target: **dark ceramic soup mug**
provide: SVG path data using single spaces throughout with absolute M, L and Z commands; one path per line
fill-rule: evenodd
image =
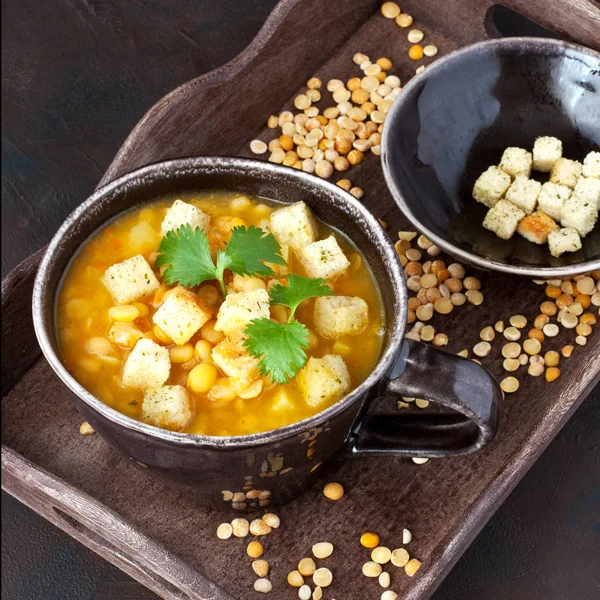
M 407 292 L 401 267 L 394 247 L 374 217 L 357 200 L 337 186 L 296 170 L 264 162 L 235 158 L 209 157 L 174 160 L 145 167 L 118 179 L 98 191 L 71 214 L 54 237 L 41 264 L 34 287 L 33 312 L 37 336 L 46 359 L 71 392 L 82 415 L 108 443 L 137 464 L 168 481 L 197 487 L 200 498 L 217 506 L 244 510 L 287 501 L 305 489 L 322 464 L 343 449 L 347 456 L 389 456 L 436 457 L 469 453 L 485 445 L 495 435 L 502 392 L 490 374 L 476 363 L 403 338 L 407 312 Z M 388 326 L 379 362 L 370 376 L 346 397 L 314 417 L 272 431 L 246 436 L 216 437 L 179 433 L 157 428 L 122 415 L 89 393 L 65 369 L 58 350 L 54 304 L 65 272 L 74 256 L 91 235 L 113 218 L 134 206 L 165 195 L 213 189 L 241 192 L 282 203 L 306 202 L 320 220 L 346 234 L 361 252 L 379 288 Z M 439 409 L 411 414 L 398 413 L 395 400 L 401 396 L 428 398 L 439 404 Z

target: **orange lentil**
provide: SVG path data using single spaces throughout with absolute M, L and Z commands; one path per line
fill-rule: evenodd
M 590 325 L 586 323 L 579 323 L 581 324 L 577 325 L 576 330 L 577 334 L 580 335 L 587 337 L 588 336 L 592 333 L 592 329 Z
M 423 57 L 424 53 L 422 45 L 416 44 L 412 46 L 411 46 L 408 52 L 409 57 L 413 60 L 419 60 Z
M 550 367 L 546 369 L 545 373 L 545 377 L 547 382 L 552 382 L 556 380 L 560 375 L 560 369 L 557 367 Z
M 446 279 L 450 278 L 450 272 L 447 270 L 449 269 L 444 268 L 437 274 L 439 279 L 441 283 L 442 282 L 446 281 Z
M 545 340 L 545 336 L 542 330 L 537 328 L 532 328 L 528 333 L 528 338 L 535 339 L 539 341 L 540 343 L 544 341 Z
M 582 294 L 578 294 L 575 298 L 575 301 L 581 303 L 581 304 L 585 311 L 591 304 L 591 299 L 589 295 Z
M 591 313 L 585 313 L 580 316 L 579 321 L 582 324 L 593 325 L 597 323 L 597 319 L 595 315 Z
M 556 299 L 560 296 L 562 292 L 560 288 L 556 286 L 554 286 L 550 285 L 546 287 L 545 292 L 546 296 L 550 298 Z
M 561 352 L 564 357 L 570 357 L 574 349 L 574 346 L 570 345 L 567 345 L 562 348 Z
M 367 548 L 374 548 L 378 546 L 379 542 L 379 537 L 376 533 L 368 532 L 362 535 L 360 539 L 361 545 Z
M 294 143 L 292 137 L 286 135 L 282 135 L 279 137 L 279 141 L 282 148 L 287 151 L 291 151 L 294 147 Z

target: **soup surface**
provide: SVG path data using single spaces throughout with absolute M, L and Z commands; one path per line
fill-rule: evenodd
M 190 289 L 209 319 L 184 343 L 177 344 L 152 320 L 175 286 L 165 283 L 165 268 L 156 264 L 165 218 L 175 197 L 155 201 L 129 211 L 112 221 L 87 242 L 73 260 L 65 276 L 57 301 L 57 327 L 60 349 L 65 366 L 80 384 L 108 405 L 130 417 L 163 427 L 188 433 L 219 436 L 252 434 L 291 424 L 321 412 L 364 381 L 375 367 L 380 354 L 384 331 L 384 317 L 381 302 L 370 272 L 358 251 L 340 233 L 313 219 L 317 241 L 334 236 L 349 264 L 343 272 L 326 280 L 333 293 L 328 299 L 339 296 L 362 299 L 368 308 L 362 325 L 350 324 L 351 332 L 344 333 L 344 323 L 315 321 L 315 298 L 304 300 L 295 311 L 295 318 L 309 329 L 306 353 L 310 360 L 304 370 L 319 374 L 319 360 L 326 356 L 342 357 L 350 381 L 344 389 L 339 388 L 339 379 L 329 371 L 316 386 L 324 384 L 327 391 L 320 395 L 306 391 L 312 385 L 309 376 L 302 373 L 284 383 L 275 382 L 251 365 L 250 372 L 239 373 L 247 363 L 259 360 L 248 356 L 243 345 L 244 334 L 214 329 L 225 308 L 220 284 L 216 281 L 206 281 Z M 246 196 L 225 192 L 205 192 L 176 197 L 207 214 L 205 229 L 212 257 L 227 246 L 234 228 L 255 226 L 269 232 L 272 213 L 284 207 Z M 177 398 L 189 401 L 189 410 L 181 418 L 169 419 L 169 410 L 178 410 L 178 405 L 163 397 L 160 418 L 153 418 L 151 403 L 160 403 L 143 384 L 132 386 L 130 374 L 125 385 L 124 374 L 128 360 L 140 340 L 149 340 L 168 351 L 168 379 L 158 385 L 183 387 L 158 389 L 177 391 Z M 107 269 L 139 254 L 145 259 L 157 279 L 155 290 L 131 302 L 117 302 L 105 281 Z M 276 284 L 287 285 L 290 273 L 307 276 L 306 266 L 294 248 L 280 244 L 288 265 L 271 265 L 273 276 L 247 276 L 225 271 L 224 281 L 228 298 L 238 298 L 253 290 L 271 291 Z M 272 304 L 267 308 L 271 322 L 286 323 L 290 316 L 290 308 Z M 229 355 L 233 362 L 224 366 L 215 353 L 226 344 L 233 344 L 237 352 Z M 143 379 L 158 373 L 161 369 L 145 362 L 139 375 Z

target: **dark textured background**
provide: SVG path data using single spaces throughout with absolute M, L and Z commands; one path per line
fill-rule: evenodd
M 148 107 L 173 87 L 231 59 L 250 42 L 276 2 L 272 0 L 144 0 L 2 0 L 3 131 L 2 226 L 2 274 L 6 274 L 14 265 L 47 242 L 65 216 L 92 191 L 125 136 Z M 591 600 L 600 596 L 600 392 L 596 389 L 493 518 L 436 593 L 435 600 Z M 2 507 L 2 597 L 7 599 L 122 600 L 151 599 L 154 595 L 4 493 Z M 500 28 L 518 31 L 509 19 Z

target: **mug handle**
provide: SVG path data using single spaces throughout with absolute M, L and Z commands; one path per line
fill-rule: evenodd
M 420 342 L 405 339 L 399 356 L 377 392 L 378 397 L 408 397 L 429 399 L 437 404 L 453 409 L 454 413 L 391 414 L 363 413 L 347 442 L 347 452 L 352 457 L 393 456 L 434 457 L 465 454 L 478 450 L 490 441 L 497 432 L 500 404 L 504 394 L 490 373 L 474 361 L 453 355 Z

